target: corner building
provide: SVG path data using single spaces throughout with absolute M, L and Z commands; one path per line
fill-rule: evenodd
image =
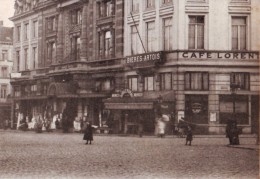
M 124 74 L 126 86 L 131 92 L 131 99 L 124 100 L 115 97 L 105 101 L 105 106 L 109 109 L 129 113 L 133 113 L 139 110 L 141 114 L 146 114 L 146 124 L 155 119 L 152 112 L 153 106 L 152 99 L 162 98 L 161 109 L 172 116 L 172 123 L 177 123 L 183 116 L 187 121 L 197 124 L 195 133 L 206 134 L 224 134 L 227 119 L 235 119 L 244 133 L 257 133 L 259 121 L 259 38 L 257 34 L 259 30 L 259 2 L 255 0 L 149 0 L 140 0 L 125 1 L 124 40 L 124 54 L 126 58 Z M 148 127 L 143 129 L 149 131 Z
M 20 75 L 13 78 L 11 82 L 14 89 L 12 94 L 13 100 L 13 116 L 12 120 L 16 123 L 23 117 L 29 122 L 36 120 L 34 119 L 53 120 L 54 115 L 61 117 L 64 113 L 68 114 L 68 125 L 72 129 L 74 120 L 86 120 L 91 121 L 96 125 L 101 126 L 108 113 L 103 107 L 102 99 L 107 98 L 116 87 L 116 82 L 121 80 L 121 77 L 115 74 L 122 69 L 121 63 L 123 55 L 123 0 L 117 0 L 106 1 L 68 0 L 56 1 L 52 0 L 38 0 L 34 1 L 15 1 L 15 14 L 11 19 L 14 23 L 14 37 L 15 51 L 14 56 L 15 72 Z

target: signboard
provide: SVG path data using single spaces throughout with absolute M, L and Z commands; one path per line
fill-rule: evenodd
M 259 59 L 259 53 L 257 52 L 224 52 L 206 51 L 197 51 L 199 52 L 191 51 L 187 51 L 183 52 L 180 52 L 180 58 L 193 59 L 257 59 L 255 60 Z
M 155 65 L 159 63 L 162 63 L 164 59 L 163 58 L 162 52 L 155 52 L 151 53 L 148 53 L 142 54 L 131 56 L 126 57 L 126 59 L 125 61 L 127 65 L 139 67 L 151 65 Z
M 210 120 L 211 122 L 215 122 L 216 120 L 216 112 L 210 112 Z

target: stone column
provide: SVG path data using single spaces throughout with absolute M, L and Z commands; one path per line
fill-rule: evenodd
M 87 36 L 89 28 L 88 27 L 88 17 L 87 10 L 88 12 L 88 7 L 87 3 L 84 3 L 82 13 L 82 19 L 81 36 L 81 42 L 80 53 L 81 51 L 80 56 L 80 61 L 87 61 L 88 51 L 87 52 L 88 46 L 88 36 Z
M 62 62 L 63 60 L 63 39 L 64 41 L 63 32 L 63 27 L 64 23 L 63 22 L 63 12 L 60 8 L 59 12 L 60 12 L 58 16 L 58 25 L 57 40 L 57 52 L 56 63 Z

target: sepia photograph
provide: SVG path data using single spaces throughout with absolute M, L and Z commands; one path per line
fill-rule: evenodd
M 7 179 L 139 179 L 260 179 L 259 166 L 259 114 L 260 70 L 259 66 L 260 36 L 260 0 L 0 0 L 0 179 Z

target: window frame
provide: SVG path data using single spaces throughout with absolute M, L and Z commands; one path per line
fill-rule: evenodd
M 143 77 L 143 91 L 155 91 L 155 86 L 156 84 L 154 75 L 146 75 L 144 76 Z M 149 85 L 150 87 L 149 82 L 149 78 L 153 78 L 152 83 L 153 83 L 152 86 L 153 89 L 149 89 Z
M 8 50 L 4 49 L 2 49 L 2 56 L 1 57 L 3 58 L 0 58 L 0 61 L 9 61 L 8 54 Z
M 8 85 L 6 84 L 1 84 L 1 96 L 0 97 L 3 99 L 7 98 Z M 3 88 L 4 87 L 6 88 Z M 3 93 L 4 93 L 4 94 L 3 95 Z
M 146 48 L 147 52 L 154 52 L 156 49 L 156 40 L 153 39 L 155 34 L 156 29 L 155 25 L 155 21 L 150 21 L 146 22 Z M 153 27 L 149 27 L 149 25 L 150 25 L 153 24 Z
M 6 66 L 2 66 L 1 69 L 1 77 L 4 78 L 8 78 L 8 67 Z
M 233 50 L 248 50 L 249 48 L 249 35 L 250 37 L 249 31 L 250 33 L 249 26 L 249 16 L 247 15 L 241 15 L 235 14 L 237 15 L 231 15 L 230 20 L 231 21 L 230 24 L 231 28 L 230 28 L 231 30 L 230 31 L 231 35 L 230 36 L 231 40 L 230 47 L 231 45 L 230 49 Z M 234 48 L 233 45 L 233 26 L 236 26 L 234 25 L 233 24 L 233 19 L 235 19 L 236 18 L 245 19 L 245 35 L 244 33 L 245 37 L 245 49 L 241 49 L 241 36 L 240 32 L 241 28 L 242 25 L 235 25 L 240 27 L 238 29 L 238 33 L 237 35 L 238 41 L 237 48 Z
M 238 85 L 239 88 L 236 90 L 241 90 L 250 91 L 250 73 L 248 72 L 234 72 L 230 74 L 230 88 L 232 84 L 234 84 Z M 240 84 L 241 82 L 240 83 L 235 80 L 243 80 L 243 83 L 244 84 Z
M 27 47 L 25 48 L 24 49 L 24 70 L 29 70 L 30 66 L 29 68 L 29 48 Z
M 128 89 L 129 89 L 134 92 L 137 92 L 138 90 L 138 76 L 136 75 L 129 75 L 131 76 L 127 76 L 127 81 Z M 136 79 L 136 89 L 133 89 L 133 79 Z
M 163 49 L 164 51 L 168 51 L 173 50 L 173 43 L 172 45 L 173 39 L 173 18 L 171 17 L 166 17 L 168 18 L 164 18 L 162 19 L 163 27 L 162 31 L 163 35 L 162 34 L 163 38 Z M 170 24 L 166 26 L 165 23 L 166 25 L 166 20 L 170 20 L 171 23 Z M 166 37 L 166 28 L 168 29 L 169 27 L 168 37 Z M 168 42 L 168 48 L 166 48 L 166 40 L 164 39 L 169 39 Z
M 193 50 L 202 50 L 206 49 L 206 33 L 207 35 L 206 28 L 207 30 L 206 25 L 206 18 L 207 18 L 205 14 L 188 14 L 188 29 L 187 27 L 188 31 L 188 49 Z M 202 48 L 198 47 L 199 42 L 198 35 L 198 29 L 199 25 L 203 25 L 203 40 L 201 42 L 203 46 Z M 190 31 L 191 25 L 194 25 L 194 37 L 191 37 Z M 197 21 L 199 17 L 203 17 L 203 23 L 198 23 Z M 193 23 L 189 22 L 191 21 L 191 17 L 195 17 L 196 22 L 195 23 L 191 22 Z M 191 40 L 189 39 L 194 38 L 193 41 L 194 39 L 194 47 L 191 47 Z
M 164 73 L 159 73 L 160 83 L 160 90 L 163 91 L 172 90 L 173 89 L 172 86 L 173 73 L 171 72 L 162 72 Z M 167 83 L 166 79 L 166 75 L 170 75 L 170 82 L 169 80 L 170 84 L 170 88 L 168 89 L 166 89 L 167 85 L 165 84 Z
M 188 71 L 184 73 L 184 88 L 185 90 L 194 91 L 209 91 L 209 85 L 210 79 L 209 81 L 210 75 L 210 73 L 208 72 L 200 72 L 192 71 Z M 201 74 L 201 79 L 197 79 L 200 80 L 201 84 L 199 88 L 197 89 L 193 89 L 192 84 L 193 83 L 192 80 L 193 77 L 195 78 L 197 76 L 192 76 L 193 75 L 197 75 Z M 205 74 L 207 78 L 207 82 L 204 81 L 205 76 L 204 76 Z M 205 89 L 205 84 L 207 84 L 206 88 Z

